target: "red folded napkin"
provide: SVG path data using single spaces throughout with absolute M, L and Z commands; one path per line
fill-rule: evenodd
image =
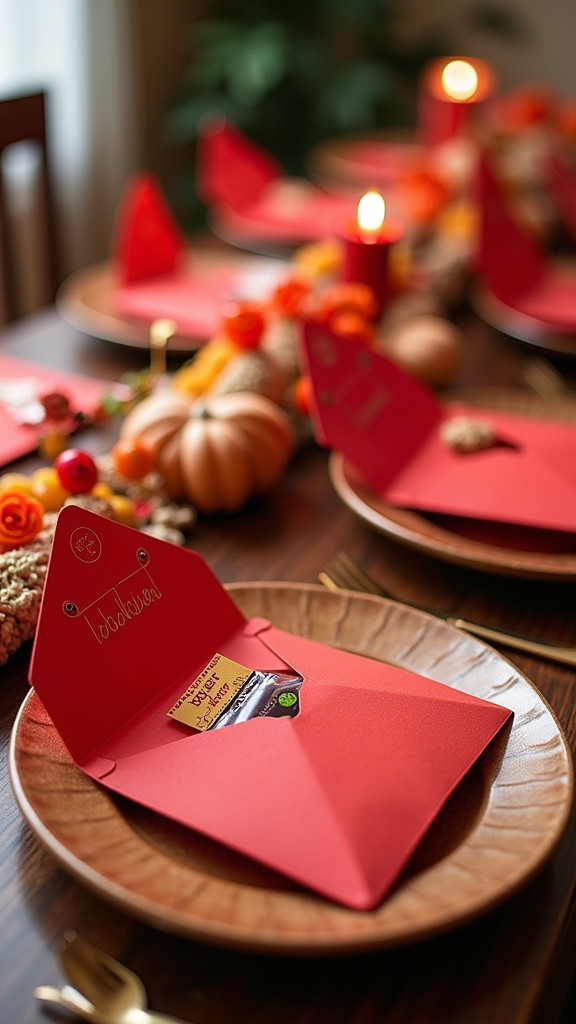
M 197 187 L 221 230 L 240 238 L 292 245 L 341 233 L 356 216 L 359 194 L 329 193 L 302 179 L 287 177 L 280 166 L 271 156 L 241 133 L 237 127 L 223 119 L 218 119 L 207 124 L 199 136 L 197 166 Z
M 182 232 L 167 202 L 158 180 L 152 174 L 140 173 L 133 176 L 126 187 L 117 212 L 111 255 L 117 271 L 118 282 L 111 297 L 119 315 L 150 323 L 159 317 L 176 320 L 180 336 L 204 341 L 217 333 L 221 326 L 223 305 L 234 299 L 264 295 L 269 280 L 277 280 L 285 271 L 281 262 L 269 260 L 266 267 L 252 257 L 241 263 L 238 259 L 198 260 Z M 258 289 L 258 276 L 263 283 Z

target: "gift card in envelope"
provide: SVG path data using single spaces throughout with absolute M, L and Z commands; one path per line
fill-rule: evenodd
M 313 384 L 313 418 L 318 441 L 344 454 L 373 490 L 393 506 L 496 522 L 513 523 L 555 531 L 576 532 L 576 425 L 458 404 L 444 407 L 426 387 L 387 358 L 351 340 L 337 335 L 311 322 L 304 329 L 304 359 Z M 450 426 L 486 430 L 491 438 L 483 448 L 464 451 L 450 442 Z
M 509 719 L 511 711 L 413 673 L 294 635 L 261 618 L 247 620 L 200 557 L 195 554 L 72 506 L 60 512 L 35 641 L 30 678 L 77 766 L 100 784 L 208 836 L 351 908 L 369 909 L 381 901 L 454 788 Z

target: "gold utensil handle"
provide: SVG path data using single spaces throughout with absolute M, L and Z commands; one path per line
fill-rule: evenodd
M 522 637 L 483 625 L 471 622 L 458 617 L 450 617 L 445 620 L 451 624 L 464 631 L 483 639 L 495 642 L 528 653 L 532 653 L 576 668 L 576 649 L 549 644 L 544 642 Z
M 144 1024 L 187 1024 L 180 1018 L 176 1018 L 151 1010 L 141 1010 L 139 1013 L 139 1020 Z
M 35 998 L 48 1005 L 61 1007 L 94 1024 L 101 1022 L 109 1022 L 111 1018 L 107 1012 L 103 1014 L 78 992 L 66 984 L 62 989 L 49 985 L 37 986 L 34 992 Z M 182 1019 L 169 1016 L 153 1011 L 134 1008 L 134 1020 L 138 1019 L 143 1024 L 186 1024 Z
M 406 602 L 407 606 L 437 617 L 470 634 L 486 640 L 505 645 L 514 649 L 546 658 L 576 668 L 576 648 L 572 647 L 550 644 L 546 642 L 504 631 L 477 623 L 443 612 L 437 612 L 412 602 Z M 341 552 L 332 563 L 318 574 L 318 579 L 327 589 L 334 590 L 345 588 L 382 597 L 393 600 L 397 600 L 355 564 L 345 552 Z
M 164 1014 L 153 1011 L 141 1011 L 143 1015 L 141 1019 L 142 1019 L 143 1024 L 186 1024 L 182 1019 L 164 1015 Z
M 36 999 L 48 1005 L 61 1007 L 82 1018 L 91 1020 L 96 1024 L 98 1019 L 89 1001 L 76 990 L 68 985 L 64 985 L 62 989 L 51 985 L 42 985 L 35 988 L 34 995 Z

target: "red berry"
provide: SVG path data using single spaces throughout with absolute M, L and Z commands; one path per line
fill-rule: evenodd
M 98 470 L 93 458 L 86 452 L 78 449 L 68 448 L 55 459 L 54 466 L 63 487 L 72 494 L 78 494 L 90 492 L 98 480 Z

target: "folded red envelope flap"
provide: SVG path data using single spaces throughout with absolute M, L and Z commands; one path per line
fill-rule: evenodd
M 528 293 L 544 279 L 546 269 L 544 256 L 536 242 L 519 223 L 514 220 L 506 206 L 503 190 L 492 168 L 487 154 L 483 154 L 478 164 L 477 193 L 479 216 L 478 249 L 475 260 L 477 272 L 483 277 L 492 291 L 501 301 L 512 303 L 517 297 Z
M 307 680 L 302 692 L 302 712 L 295 718 L 257 719 L 217 730 L 181 738 L 175 743 L 119 759 L 111 775 L 98 776 L 99 765 L 81 765 L 106 786 L 219 841 L 348 906 L 366 910 L 376 905 L 395 881 L 418 842 L 459 781 L 511 716 L 508 710 L 406 671 L 269 628 L 261 637 L 301 668 Z
M 304 325 L 302 355 L 312 382 L 312 412 L 315 431 L 319 442 L 344 453 L 366 476 L 369 481 L 377 480 L 380 485 L 393 478 L 413 455 L 442 418 L 444 412 L 432 392 L 390 360 L 348 338 L 338 336 L 319 323 L 310 322 Z
M 164 542 L 72 505 L 61 510 L 56 528 L 32 656 L 30 678 L 75 760 L 87 755 L 128 724 L 162 692 L 205 665 L 235 631 L 242 630 L 247 621 L 198 554 Z

